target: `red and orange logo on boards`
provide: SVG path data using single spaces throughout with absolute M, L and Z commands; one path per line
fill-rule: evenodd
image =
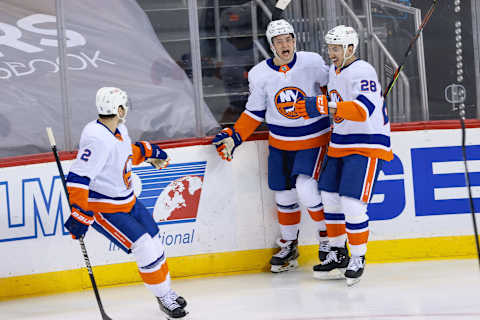
M 331 101 L 335 102 L 339 102 L 343 101 L 342 97 L 340 95 L 337 90 L 332 90 L 329 92 L 330 100 Z M 344 121 L 344 118 L 339 117 L 335 116 L 333 120 L 333 121 L 338 124 Z
M 306 95 L 302 90 L 296 87 L 286 87 L 279 90 L 275 96 L 275 100 L 274 102 L 276 107 L 280 114 L 281 114 L 287 118 L 292 119 L 296 119 L 301 117 L 295 112 L 295 107 L 294 105 L 296 101 L 300 99 L 304 99 Z
M 131 178 L 132 170 L 132 154 L 131 156 L 130 154 L 125 163 L 123 171 L 123 179 L 124 183 L 128 190 L 129 189 L 130 189 L 132 185 L 132 176 Z

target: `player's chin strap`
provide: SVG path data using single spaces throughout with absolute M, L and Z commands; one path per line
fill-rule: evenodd
M 445 88 L 445 97 L 448 102 L 452 104 L 453 111 L 458 110 L 459 114 L 460 121 L 462 133 L 462 154 L 464 163 L 465 171 L 465 179 L 468 192 L 470 209 L 472 217 L 473 226 L 474 230 L 474 234 L 477 251 L 478 260 L 480 266 L 480 247 L 478 237 L 478 233 L 476 221 L 474 204 L 472 194 L 469 173 L 467 163 L 466 140 L 466 128 L 465 124 L 466 114 L 465 107 L 466 91 L 463 85 L 457 84 L 451 84 Z

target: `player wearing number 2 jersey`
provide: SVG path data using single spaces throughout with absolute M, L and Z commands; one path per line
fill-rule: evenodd
M 325 164 L 319 180 L 319 187 L 324 204 L 327 233 L 332 247 L 325 261 L 314 267 L 314 277 L 319 278 L 326 278 L 339 275 L 338 268 L 345 277 L 349 286 L 359 281 L 364 269 L 368 238 L 369 234 L 367 208 L 376 179 L 384 161 L 390 161 L 393 157 L 390 142 L 390 127 L 376 71 L 368 62 L 356 58 L 354 54 L 358 43 L 358 38 L 355 29 L 341 25 L 330 30 L 325 37 L 329 56 L 332 62 L 329 72 L 328 93 L 329 99 L 325 96 L 308 97 L 296 103 L 297 112 L 307 118 L 320 116 L 330 113 L 333 117 L 333 130 Z M 347 238 L 352 256 L 350 257 L 344 244 Z
M 184 318 L 187 313 L 184 309 L 187 303 L 183 297 L 177 295 L 170 287 L 170 277 L 163 245 L 158 237 L 159 229 L 151 214 L 135 197 L 132 184 L 132 166 L 146 161 L 160 169 L 168 164 L 168 155 L 156 145 L 143 141 L 132 144 L 124 122 L 128 109 L 128 98 L 125 91 L 112 87 L 103 87 L 98 90 L 96 100 L 98 119 L 87 124 L 81 134 L 78 154 L 70 169 L 67 179 L 67 186 L 71 208 L 71 214 L 65 225 L 74 238 L 80 238 L 84 236 L 90 225 L 127 253 L 131 253 L 136 261 L 139 273 L 145 285 L 156 296 L 161 309 L 169 318 Z

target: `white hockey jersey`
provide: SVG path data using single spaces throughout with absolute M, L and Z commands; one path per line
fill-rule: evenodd
M 295 112 L 294 103 L 300 98 L 322 94 L 321 87 L 327 85 L 328 79 L 328 67 L 321 56 L 312 52 L 297 52 L 292 61 L 288 65 L 280 66 L 275 66 L 272 59 L 264 60 L 252 68 L 248 74 L 250 94 L 246 105 L 246 109 L 234 126 L 244 140 L 250 135 L 261 122 L 265 121 L 269 128 L 269 142 L 271 146 L 283 150 L 301 150 L 327 145 L 330 128 L 330 122 L 327 116 L 311 119 L 304 119 Z
M 133 191 L 131 174 L 132 170 L 132 161 L 134 153 L 128 131 L 124 124 L 119 124 L 115 134 L 97 119 L 87 124 L 82 132 L 77 157 L 71 167 L 67 180 L 67 185 L 71 204 L 78 206 L 83 210 L 104 213 L 129 212 L 135 203 L 136 199 Z
M 333 64 L 330 68 L 329 73 L 328 91 L 331 101 L 337 102 L 337 112 L 334 120 L 331 140 L 329 144 L 328 155 L 334 157 L 340 157 L 352 154 L 358 154 L 383 159 L 388 161 L 393 159 L 390 140 L 390 126 L 382 93 L 382 89 L 375 70 L 367 61 L 357 60 L 338 72 Z

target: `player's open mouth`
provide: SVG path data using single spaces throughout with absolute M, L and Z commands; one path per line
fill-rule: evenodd
M 284 50 L 280 53 L 282 53 L 282 55 L 287 55 L 291 52 L 288 50 Z

